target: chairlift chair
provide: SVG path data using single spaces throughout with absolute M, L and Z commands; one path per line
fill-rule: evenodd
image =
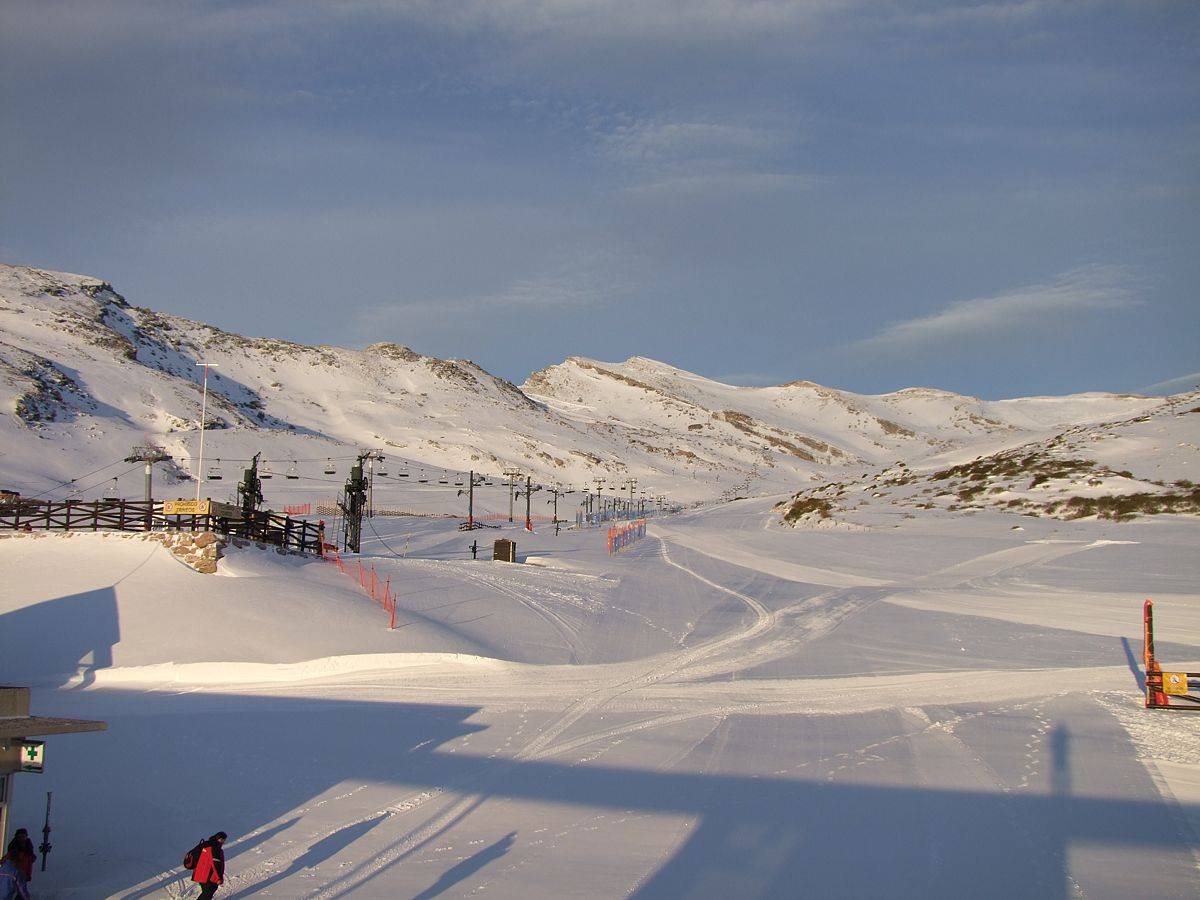
M 220 459 L 218 458 L 215 465 L 210 465 L 206 478 L 210 481 L 222 480 L 223 477 L 220 465 Z
M 298 480 L 299 478 L 296 461 L 293 460 L 288 470 L 285 474 L 285 478 L 291 480 Z
M 267 463 L 264 461 L 262 468 L 259 470 L 258 477 L 264 480 L 273 478 L 273 472 L 267 467 Z
M 324 474 L 328 475 L 332 475 L 336 474 L 336 468 L 335 468 L 331 458 L 327 458 L 326 466 L 324 469 Z

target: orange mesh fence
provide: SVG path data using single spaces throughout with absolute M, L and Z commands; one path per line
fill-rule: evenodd
M 323 547 L 322 559 L 336 566 L 339 572 L 356 580 L 361 590 L 385 611 L 389 616 L 389 629 L 395 629 L 397 595 L 393 594 L 390 589 L 390 575 L 381 581 L 374 566 L 366 567 L 360 558 L 349 564 L 341 558 L 336 545 L 325 543 Z
M 644 537 L 646 533 L 646 519 L 640 519 L 621 525 L 609 527 L 607 534 L 607 548 L 610 555 L 617 553 Z

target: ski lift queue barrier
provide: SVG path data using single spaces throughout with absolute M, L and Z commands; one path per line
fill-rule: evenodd
M 335 565 L 339 572 L 356 580 L 361 590 L 389 615 L 389 630 L 395 628 L 397 595 L 390 591 L 390 575 L 381 582 L 374 566 L 365 567 L 360 559 L 355 559 L 351 565 L 342 559 L 335 544 L 322 543 L 322 557 L 325 561 Z
M 610 555 L 617 553 L 644 537 L 646 533 L 646 519 L 639 519 L 623 525 L 609 527 L 607 534 L 607 548 Z
M 230 507 L 227 515 L 225 505 L 215 505 L 208 501 L 141 501 L 114 499 L 92 501 L 21 499 L 0 505 L 0 530 L 31 531 L 112 531 L 135 532 L 162 531 L 205 531 L 246 538 L 286 549 L 319 554 L 321 550 L 323 523 L 304 521 L 267 511 L 258 511 L 248 518 L 243 517 L 240 510 Z M 187 512 L 171 511 L 182 505 L 190 505 Z

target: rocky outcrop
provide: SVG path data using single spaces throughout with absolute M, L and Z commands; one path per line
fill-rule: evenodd
M 180 561 L 201 574 L 215 574 L 227 538 L 211 532 L 152 532 L 138 536 L 143 539 L 160 543 Z

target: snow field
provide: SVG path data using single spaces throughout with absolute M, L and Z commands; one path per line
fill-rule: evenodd
M 637 548 L 608 558 L 601 532 L 516 534 L 520 555 L 537 557 L 540 567 L 470 562 L 465 536 L 436 521 L 375 519 L 369 560 L 392 577 L 409 625 L 389 634 L 385 616 L 332 568 L 264 553 L 231 553 L 218 576 L 197 576 L 151 544 L 104 535 L 1 542 L 3 650 L 68 597 L 112 597 L 119 628 L 108 626 L 112 663 L 95 666 L 96 639 L 58 639 L 42 669 L 34 711 L 108 719 L 110 732 L 50 739 L 47 776 L 18 784 L 17 816 L 33 822 L 43 788 L 56 790 L 56 851 L 41 887 L 62 897 L 160 897 L 178 885 L 177 857 L 203 833 L 230 831 L 228 896 L 332 897 L 461 896 L 794 896 L 798 885 L 818 896 L 1195 896 L 1200 718 L 1141 710 L 1137 665 L 1142 583 L 1164 588 L 1157 610 L 1162 661 L 1200 669 L 1196 584 L 1195 522 L 1183 518 L 1126 524 L 1043 522 L 999 514 L 910 521 L 857 534 L 764 528 L 770 500 L 738 503 L 657 523 Z M 178 637 L 178 618 L 209 609 L 226 621 L 221 647 Z M 77 650 L 90 672 L 57 688 L 52 677 Z M 308 628 L 280 629 L 277 616 L 299 608 Z M 104 616 L 54 618 L 96 631 Z

